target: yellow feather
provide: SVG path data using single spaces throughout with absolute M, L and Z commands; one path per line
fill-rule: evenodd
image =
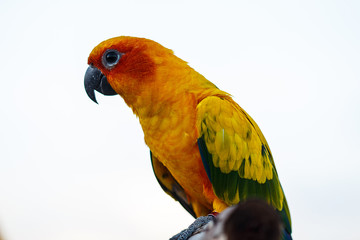
M 232 163 L 229 163 L 229 167 L 234 170 L 238 170 L 235 168 L 234 169 L 236 162 L 237 151 L 237 146 L 236 146 L 234 141 L 234 137 L 230 137 L 231 144 L 230 145 L 230 157 L 229 155 L 230 161 Z
M 214 114 L 214 116 L 218 116 L 220 113 L 220 104 L 218 103 L 214 103 L 216 102 L 212 101 L 213 103 L 211 107 L 212 107 L 212 114 Z
M 153 115 L 155 116 L 151 117 L 150 122 L 151 123 L 149 123 L 151 127 L 157 127 L 157 126 L 159 122 L 159 116 L 157 115 Z
M 162 131 L 167 130 L 170 126 L 170 119 L 168 118 L 163 118 L 159 126 L 160 131 Z
M 215 154 L 213 156 L 213 162 L 215 167 L 220 167 L 219 162 L 220 164 L 220 160 L 219 157 Z
M 220 129 L 222 130 L 216 132 L 215 142 L 216 152 L 219 153 L 220 153 L 223 147 L 223 129 Z
M 242 163 L 243 159 L 244 158 L 238 157 L 240 154 L 239 150 L 236 156 L 236 159 L 235 164 L 233 168 L 234 171 L 238 171 Z
M 220 158 L 219 163 L 219 165 L 221 172 L 225 173 L 229 173 L 230 172 L 227 165 L 227 160 L 224 160 Z
M 248 159 L 245 159 L 245 163 L 244 174 L 244 178 L 249 179 L 251 179 L 250 164 Z

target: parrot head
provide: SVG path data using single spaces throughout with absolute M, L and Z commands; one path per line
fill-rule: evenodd
M 187 63 L 176 57 L 172 51 L 149 39 L 122 36 L 109 39 L 101 43 L 92 50 L 88 59 L 89 66 L 86 72 L 84 82 L 86 93 L 93 101 L 97 103 L 94 92 L 95 90 L 105 95 L 114 95 L 118 94 L 122 96 L 127 104 L 132 107 L 140 98 L 148 95 L 154 92 L 154 89 L 158 89 L 165 84 L 159 75 L 168 75 L 169 69 L 174 69 L 179 68 L 183 69 L 187 67 Z M 176 80 L 171 84 L 176 86 Z

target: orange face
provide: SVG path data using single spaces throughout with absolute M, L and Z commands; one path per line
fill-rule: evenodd
M 127 100 L 135 95 L 139 95 L 145 89 L 147 84 L 153 80 L 156 66 L 151 56 L 149 56 L 153 50 L 151 50 L 154 46 L 159 48 L 160 45 L 149 40 L 130 37 L 116 37 L 103 42 L 93 49 L 88 59 L 88 64 L 92 67 L 94 67 L 101 71 L 115 92 L 123 96 Z
M 121 95 L 127 104 L 133 109 L 135 113 L 147 106 L 152 106 L 160 102 L 164 103 L 164 98 L 172 97 L 177 92 L 194 82 L 199 81 L 198 74 L 189 67 L 186 62 L 175 56 L 172 51 L 151 40 L 140 38 L 121 36 L 104 41 L 94 48 L 88 59 L 89 68 L 85 76 L 85 88 L 88 95 L 92 100 L 96 102 L 94 91 L 95 90 L 105 95 L 113 95 L 117 94 Z M 195 78 L 191 76 L 190 72 L 196 75 Z

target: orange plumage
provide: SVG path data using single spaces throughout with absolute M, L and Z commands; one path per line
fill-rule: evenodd
M 228 95 L 218 89 L 201 75 L 196 72 L 183 61 L 174 55 L 172 51 L 151 40 L 128 37 L 118 37 L 103 42 L 96 47 L 89 56 L 88 64 L 92 64 L 104 73 L 113 89 L 123 97 L 125 101 L 139 118 L 145 137 L 145 141 L 154 155 L 166 166 L 186 192 L 197 216 L 204 215 L 213 209 L 213 203 L 216 198 L 212 190 L 211 184 L 205 172 L 197 145 L 198 133 L 195 127 L 196 107 L 199 102 L 207 96 L 216 94 Z M 101 63 L 101 57 L 106 49 L 115 49 L 124 54 L 117 67 L 108 71 Z M 217 211 L 221 211 L 227 206 L 219 201 Z
M 111 95 L 111 90 L 122 96 L 127 104 L 139 118 L 144 134 L 145 141 L 152 153 L 152 162 L 155 174 L 163 189 L 182 204 L 190 213 L 196 216 L 205 215 L 212 211 L 220 212 L 229 206 L 252 196 L 263 198 L 273 205 L 282 215 L 290 231 L 290 217 L 286 201 L 276 171 L 269 147 L 259 128 L 247 113 L 238 105 L 232 99 L 227 93 L 220 90 L 203 76 L 190 67 L 187 63 L 174 55 L 172 50 L 168 49 L 153 41 L 147 39 L 130 37 L 118 37 L 104 41 L 94 48 L 89 57 L 88 62 L 92 71 L 98 69 L 113 89 L 104 91 L 99 85 L 106 87 L 107 82 L 93 84 L 90 77 L 86 77 L 86 86 L 91 85 L 87 90 L 90 97 L 94 100 L 95 96 L 90 96 L 93 89 Z

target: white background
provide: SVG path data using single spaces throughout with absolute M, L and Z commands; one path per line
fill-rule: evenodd
M 126 35 L 150 38 L 173 50 L 181 58 L 223 90 L 230 92 L 238 103 L 255 119 L 269 142 L 292 215 L 294 239 L 359 239 L 360 203 L 359 149 L 360 119 L 359 1 L 129 1 L 2 1 L 0 3 L 0 102 L 1 106 L 0 133 L 0 229 L 6 240 L 65 240 L 166 239 L 189 225 L 193 220 L 185 210 L 162 191 L 152 173 L 149 156 L 138 121 L 119 96 L 105 97 L 97 95 L 99 105 L 94 104 L 86 95 L 83 86 L 83 77 L 87 67 L 87 56 L 98 43 L 110 37 Z

